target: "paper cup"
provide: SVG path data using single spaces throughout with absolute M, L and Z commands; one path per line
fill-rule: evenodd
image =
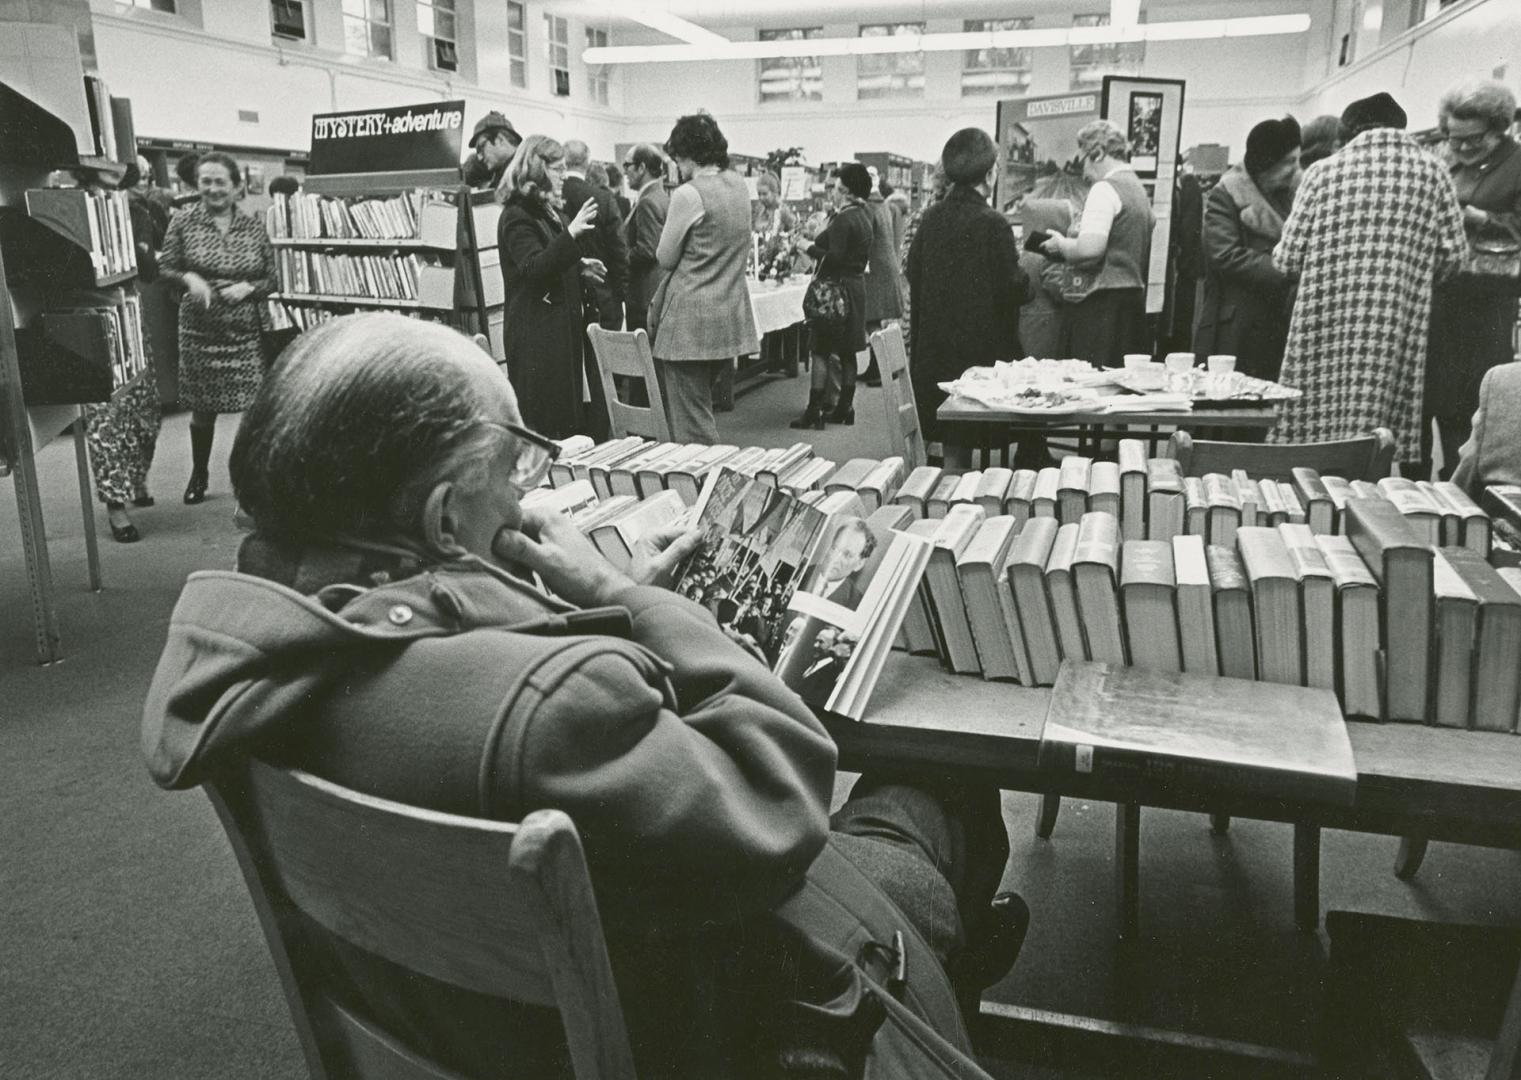
M 1164 362 L 1167 370 L 1174 373 L 1184 373 L 1189 371 L 1193 368 L 1195 360 L 1194 353 L 1169 353 L 1166 357 Z
M 1207 356 L 1207 368 L 1210 374 L 1228 374 L 1234 372 L 1237 358 L 1233 355 L 1220 354 Z
M 1128 369 L 1145 368 L 1151 363 L 1151 358 L 1150 354 L 1125 354 L 1123 357 L 1124 368 Z

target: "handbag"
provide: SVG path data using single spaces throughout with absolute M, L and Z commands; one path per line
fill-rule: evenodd
M 1503 231 L 1505 236 L 1476 237 L 1471 243 L 1467 261 L 1457 276 L 1458 285 L 1491 295 L 1521 295 L 1521 234 L 1507 222 L 1493 220 L 1485 227 Z
M 802 305 L 806 321 L 827 330 L 834 330 L 843 327 L 849 316 L 849 300 L 845 287 L 841 282 L 815 275 L 811 280 L 803 298 Z

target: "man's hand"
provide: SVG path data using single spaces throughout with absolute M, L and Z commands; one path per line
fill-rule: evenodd
M 641 538 L 636 544 L 632 556 L 631 575 L 635 583 L 669 587 L 675 569 L 701 544 L 702 535 L 700 531 L 678 526 L 653 533 Z
M 218 291 L 223 300 L 229 303 L 239 303 L 251 296 L 255 290 L 253 285 L 248 282 L 235 282 L 222 287 Z
M 1467 205 L 1462 208 L 1465 225 L 1476 228 L 1484 225 L 1489 221 L 1490 215 L 1487 211 L 1471 205 Z
M 496 557 L 513 566 L 536 572 L 551 591 L 563 599 L 582 607 L 596 607 L 611 603 L 614 596 L 634 583 L 613 567 L 562 512 L 524 510 L 520 531 L 504 527 L 498 531 L 491 548 Z
M 1067 238 L 1059 235 L 1053 235 L 1040 246 L 1048 257 L 1059 260 L 1066 260 L 1068 254 L 1066 248 Z

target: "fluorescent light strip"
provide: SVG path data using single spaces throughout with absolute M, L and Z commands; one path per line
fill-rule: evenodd
M 728 38 L 671 13 L 654 9 L 634 7 L 629 9 L 619 8 L 615 14 L 690 44 L 725 44 L 729 42 Z
M 1141 0 L 1111 0 L 1110 7 L 1110 25 L 1117 27 L 1125 27 L 1139 24 Z
M 1308 14 L 1281 15 L 1151 23 L 1120 27 L 1116 26 L 898 35 L 857 38 L 828 38 L 764 41 L 727 41 L 719 43 L 653 46 L 613 46 L 586 49 L 582 55 L 586 64 L 686 62 L 970 50 L 988 48 L 1043 47 L 1140 41 L 1174 41 L 1296 34 L 1308 31 L 1312 21 Z

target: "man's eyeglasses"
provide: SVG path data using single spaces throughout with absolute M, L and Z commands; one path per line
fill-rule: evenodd
M 561 448 L 559 444 L 547 437 L 515 424 L 494 424 L 513 435 L 519 442 L 517 455 L 510 474 L 507 479 L 509 484 L 522 493 L 538 487 L 546 476 L 551 465 L 560 456 Z
M 1490 135 L 1487 131 L 1471 135 L 1446 135 L 1447 144 L 1456 148 L 1475 148 L 1482 145 Z

